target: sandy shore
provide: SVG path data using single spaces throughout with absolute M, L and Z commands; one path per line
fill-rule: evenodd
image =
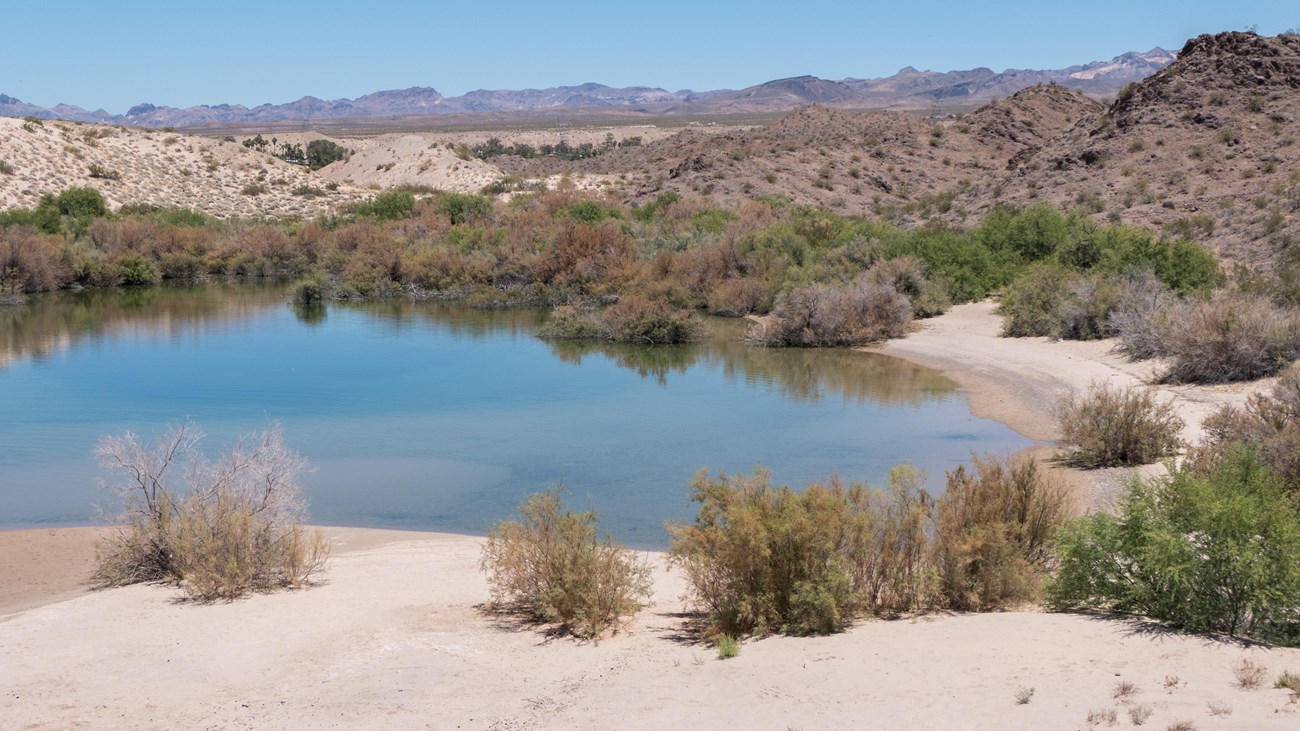
M 902 339 L 889 341 L 872 351 L 902 358 L 943 371 L 964 389 L 975 415 L 1000 421 L 1033 440 L 1052 441 L 1058 437 L 1053 409 L 1060 399 L 1072 392 L 1085 392 L 1092 383 L 1149 389 L 1160 399 L 1170 402 L 1184 422 L 1183 441 L 1196 444 L 1203 437 L 1202 420 L 1225 404 L 1243 404 L 1252 392 L 1270 389 L 1275 379 L 1218 386 L 1184 386 L 1150 385 L 1163 365 L 1157 361 L 1132 362 L 1113 352 L 1115 341 L 1055 341 L 1045 338 L 999 338 L 1001 320 L 992 301 L 957 306 L 944 316 L 922 321 L 920 330 Z M 1080 491 L 1082 504 L 1092 511 L 1110 507 L 1134 469 L 1084 470 L 1057 468 L 1057 472 Z M 1160 464 L 1136 470 L 1143 475 L 1161 471 Z M 1035 456 L 1050 456 L 1051 449 L 1038 449 Z
M 0 726 L 7 728 L 450 728 L 495 729 L 711 728 L 1044 729 L 1131 726 L 1136 708 L 1150 710 L 1144 726 L 1160 729 L 1186 719 L 1197 729 L 1300 728 L 1300 704 L 1270 685 L 1282 670 L 1300 671 L 1300 651 L 1174 634 L 1137 621 L 1028 611 L 866 622 L 846 634 L 821 638 L 775 638 L 746 642 L 738 658 L 724 661 L 689 636 L 681 575 L 664 568 L 661 554 L 646 554 L 656 567 L 654 602 L 614 637 L 595 644 L 548 638 L 541 630 L 483 614 L 487 586 L 478 569 L 479 537 L 337 528 L 326 529 L 336 552 L 321 586 L 209 605 L 183 602 L 171 586 L 145 585 L 92 593 L 85 590 L 97 528 L 0 532 Z M 1136 385 L 1150 372 L 1108 354 L 1109 344 L 999 339 L 989 304 L 963 306 L 881 351 L 943 369 L 966 389 L 978 414 L 1002 420 L 1032 438 L 1051 439 L 1050 406 L 1062 392 L 1101 379 Z M 1250 387 L 1160 390 L 1177 405 L 1195 435 L 1201 418 L 1220 403 L 1243 400 Z M 1264 689 L 1238 689 L 1232 669 L 1246 657 L 1268 668 Z M 1119 683 L 1133 683 L 1135 694 L 1116 699 Z

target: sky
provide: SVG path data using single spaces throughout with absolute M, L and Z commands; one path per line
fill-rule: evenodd
M 1293 0 L 1135 0 L 1056 3 L 1045 0 L 1011 0 L 1007 2 L 826 0 L 791 2 L 755 0 L 742 4 L 657 0 L 645 3 L 595 2 L 425 2 L 312 0 L 200 3 L 148 0 L 73 0 L 62 2 L 5 2 L 0 8 L 0 92 L 42 106 L 66 103 L 120 113 L 141 102 L 180 107 L 208 103 L 283 103 L 308 95 L 327 99 L 352 98 L 378 90 L 430 85 L 449 97 L 475 89 L 539 88 L 595 81 L 613 86 L 652 85 L 670 90 L 740 88 L 774 79 L 807 74 L 832 79 L 887 76 L 906 66 L 938 71 L 974 68 L 1059 68 L 1155 47 L 1177 50 L 1192 35 L 1251 28 L 1269 36 L 1300 25 L 1300 5 Z

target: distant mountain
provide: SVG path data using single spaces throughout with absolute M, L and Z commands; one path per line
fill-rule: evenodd
M 47 109 L 0 94 L 0 116 L 24 116 L 149 127 L 187 127 L 201 125 L 462 114 L 530 112 L 563 110 L 616 111 L 650 114 L 710 114 L 787 111 L 808 104 L 847 108 L 923 108 L 940 104 L 982 104 L 1038 84 L 1052 82 L 1095 96 L 1113 95 L 1129 83 L 1147 78 L 1173 62 L 1175 55 L 1158 47 L 1145 53 L 1125 53 L 1110 60 L 1053 70 L 1008 69 L 998 73 L 988 68 L 942 72 L 920 71 L 909 66 L 890 77 L 833 81 L 810 76 L 774 80 L 739 90 L 675 91 L 646 87 L 615 88 L 595 83 L 540 89 L 510 90 L 477 90 L 458 97 L 445 97 L 433 88 L 421 87 L 376 92 L 353 99 L 324 100 L 309 96 L 282 105 L 264 104 L 250 108 L 239 104 L 201 105 L 181 109 L 142 103 L 120 115 L 63 104 Z

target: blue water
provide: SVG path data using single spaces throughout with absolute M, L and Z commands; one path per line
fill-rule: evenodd
M 664 520 L 690 520 L 689 482 L 700 468 L 737 473 L 766 465 L 777 483 L 801 486 L 832 474 L 882 485 L 891 466 L 908 460 L 930 472 L 929 487 L 940 490 L 944 471 L 967 460 L 972 450 L 1007 454 L 1028 444 L 1003 425 L 971 416 L 965 398 L 940 374 L 889 357 L 855 352 L 755 349 L 737 343 L 741 323 L 711 320 L 714 338 L 703 345 L 664 347 L 549 344 L 532 336 L 543 315 L 536 312 L 483 312 L 437 303 L 332 306 L 310 313 L 285 305 L 282 287 L 255 283 L 50 295 L 0 312 L 0 527 L 88 523 L 108 496 L 95 486 L 100 473 L 90 453 L 100 436 L 130 429 L 151 438 L 186 416 L 202 425 L 211 451 L 273 420 L 281 423 L 287 442 L 307 457 L 314 469 L 302 479 L 315 523 L 482 533 L 512 513 L 524 495 L 563 481 L 571 507 L 598 509 L 604 528 L 631 545 L 656 548 L 665 544 Z

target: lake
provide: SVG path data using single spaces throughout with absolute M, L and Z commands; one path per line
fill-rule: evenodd
M 973 417 L 963 396 L 943 374 L 891 357 L 847 350 L 762 349 L 741 344 L 744 322 L 710 318 L 710 340 L 690 346 L 638 346 L 540 341 L 533 334 L 546 315 L 536 311 L 481 311 L 441 302 L 340 304 L 305 311 L 285 303 L 286 286 L 262 281 L 54 293 L 0 311 L 0 528 L 85 524 L 94 520 L 94 504 L 108 499 L 95 485 L 100 473 L 90 453 L 100 437 L 129 429 L 150 439 L 187 417 L 202 425 L 210 452 L 273 420 L 281 423 L 287 443 L 308 458 L 314 469 L 302 478 L 314 523 L 480 533 L 512 514 L 523 496 L 562 481 L 571 508 L 599 510 L 603 527 L 633 547 L 664 547 L 664 520 L 690 520 L 689 483 L 699 469 L 746 473 L 761 464 L 772 470 L 774 483 L 798 486 L 836 474 L 882 486 L 891 466 L 907 461 L 928 470 L 930 490 L 941 490 L 944 472 L 967 460 L 972 451 L 1010 454 L 1030 443 L 999 423 Z

